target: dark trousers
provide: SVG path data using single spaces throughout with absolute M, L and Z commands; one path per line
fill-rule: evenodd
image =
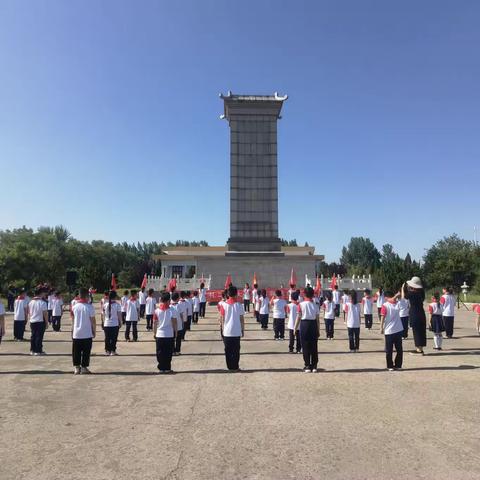
M 317 368 L 318 362 L 318 326 L 316 320 L 302 320 L 300 324 L 300 335 L 305 367 L 310 369 Z
M 183 339 L 185 335 L 185 331 L 182 329 L 183 330 L 178 330 L 177 333 L 175 340 L 175 346 L 174 350 L 176 353 L 180 353 L 181 351 L 181 344 Z
M 360 329 L 361 328 L 358 327 L 354 328 L 348 328 L 349 346 L 349 347 L 351 351 L 360 349 L 359 348 L 360 336 Z
M 156 346 L 157 368 L 161 371 L 171 371 L 171 364 L 174 347 L 175 340 L 172 336 L 171 338 L 156 338 Z
M 334 338 L 334 319 L 324 319 L 325 325 L 326 334 L 326 338 Z
M 381 307 L 379 308 L 377 308 L 378 314 L 378 318 L 380 321 L 381 315 Z
M 206 317 L 205 316 L 206 308 L 206 302 L 200 302 L 200 307 L 199 316 L 202 318 Z
M 48 315 L 48 322 L 51 323 L 52 323 L 52 312 L 53 312 L 50 308 L 48 311 L 47 309 Z
M 7 310 L 11 312 L 12 311 L 14 311 L 14 305 L 15 297 L 12 295 L 8 295 L 7 298 Z
M 192 322 L 195 324 L 198 323 L 199 313 L 200 312 L 193 312 Z
M 40 322 L 30 323 L 31 335 L 31 351 L 35 353 L 41 353 L 43 350 L 43 339 L 46 326 L 44 321 Z
M 263 329 L 267 329 L 268 327 L 268 322 L 269 318 L 268 314 L 259 314 L 260 318 L 261 328 Z
M 126 321 L 125 337 L 126 341 L 130 339 L 130 331 L 132 328 L 133 336 L 133 340 L 137 342 L 138 338 L 137 321 Z
M 245 312 L 250 312 L 250 300 L 245 300 L 243 301 L 244 305 L 244 308 Z
M 258 310 L 256 310 L 254 311 L 255 317 L 257 322 L 260 323 L 261 319 L 260 321 L 260 314 Z
M 51 321 L 53 330 L 58 332 L 59 330 L 60 332 L 61 324 L 61 316 L 52 316 Z
M 92 350 L 92 338 L 86 338 L 84 339 L 73 339 L 72 346 L 72 358 L 74 366 L 89 367 L 91 348 Z
M 125 326 L 126 320 L 126 312 L 121 312 L 122 314 L 122 324 L 124 324 Z
M 365 328 L 370 329 L 372 328 L 373 322 L 373 314 L 364 314 L 365 324 Z
M 409 317 L 407 316 L 405 317 L 401 317 L 401 319 L 403 327 L 403 337 L 404 339 L 408 338 L 409 324 Z
M 334 316 L 338 318 L 340 315 L 340 304 L 335 304 L 334 310 L 335 314 L 336 315 Z
M 187 315 L 187 320 L 185 326 L 185 330 L 189 330 L 191 329 L 192 317 L 191 315 Z
M 223 337 L 224 344 L 225 350 L 225 355 L 227 367 L 230 370 L 236 370 L 239 368 L 240 352 L 240 337 Z
M 401 331 L 393 334 L 385 335 L 385 347 L 387 368 L 401 368 L 403 361 L 403 352 L 402 339 L 403 331 Z M 393 350 L 394 346 L 396 351 L 395 361 L 392 360 Z
M 295 345 L 296 342 L 296 351 L 299 352 L 301 351 L 301 345 L 299 332 L 295 333 L 293 329 L 289 329 L 289 351 L 293 353 Z
M 140 318 L 144 318 L 145 316 L 146 304 L 140 304 L 140 310 L 139 314 Z
M 449 338 L 453 336 L 454 330 L 454 317 L 452 316 L 443 316 L 443 321 L 445 329 L 446 336 Z
M 279 338 L 283 339 L 285 335 L 285 319 L 279 318 L 274 318 L 273 321 L 274 334 L 275 338 Z
M 104 327 L 105 339 L 105 351 L 108 352 L 116 352 L 116 348 L 119 331 L 120 327 L 116 326 L 111 326 L 113 327 Z
M 147 314 L 146 317 L 146 326 L 147 330 L 151 330 L 152 328 L 153 318 L 153 314 Z
M 23 321 L 17 320 L 13 322 L 14 336 L 15 339 L 22 340 L 24 339 L 24 334 L 26 325 L 26 321 Z

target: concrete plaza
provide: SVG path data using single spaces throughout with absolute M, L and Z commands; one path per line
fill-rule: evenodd
M 0 476 L 1 480 L 40 479 L 335 479 L 480 479 L 480 337 L 475 333 L 473 313 L 462 311 L 456 316 L 456 339 L 444 340 L 444 351 L 434 352 L 430 334 L 425 357 L 406 355 L 402 372 L 386 372 L 382 338 L 375 320 L 374 331 L 361 331 L 360 353 L 350 354 L 343 320 L 336 320 L 335 341 L 326 341 L 323 332 L 319 342 L 321 373 L 302 374 L 302 356 L 288 353 L 287 342 L 274 341 L 272 331 L 262 332 L 250 315 L 242 344 L 241 373 L 226 373 L 215 307 L 208 307 L 207 316 L 187 334 L 182 356 L 173 358 L 175 376 L 157 376 L 153 338 L 141 321 L 139 343 L 118 342 L 119 357 L 103 357 L 103 332 L 98 329 L 91 361 L 92 376 L 72 376 L 70 322 L 65 314 L 61 333 L 47 332 L 44 346 L 48 356 L 29 357 L 29 343 L 12 342 L 11 316 L 7 316 L 7 334 L 0 347 Z M 412 339 L 405 341 L 405 349 L 412 349 Z

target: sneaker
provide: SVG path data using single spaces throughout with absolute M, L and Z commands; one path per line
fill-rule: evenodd
M 91 374 L 91 371 L 86 367 L 81 367 L 81 374 Z
M 32 355 L 35 356 L 40 356 L 41 354 L 37 352 L 33 352 Z
M 33 356 L 34 356 L 34 352 L 32 351 L 30 351 L 30 355 Z M 480 336 L 480 333 L 479 334 Z
M 297 350 L 296 352 L 297 354 L 301 354 L 303 352 L 301 350 Z
M 41 352 L 37 355 L 39 355 L 44 356 L 48 354 L 44 351 Z
M 310 368 L 305 367 L 303 370 L 303 373 L 311 373 L 311 372 Z
M 108 356 L 112 355 L 111 354 L 111 352 L 109 351 L 105 351 L 105 355 Z
M 109 353 L 111 354 L 109 355 L 114 356 L 118 356 L 119 354 L 115 351 Z
M 388 368 L 388 371 L 393 372 L 394 370 L 394 368 Z
M 313 368 L 312 371 L 312 373 L 316 373 L 319 371 L 315 368 Z
M 296 353 L 292 350 L 289 350 L 290 355 L 291 354 L 292 354 Z
M 75 365 L 73 374 L 76 375 L 80 374 L 81 372 L 80 367 L 76 366 Z

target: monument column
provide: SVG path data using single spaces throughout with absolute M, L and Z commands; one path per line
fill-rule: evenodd
M 227 243 L 229 254 L 248 252 L 281 252 L 281 244 L 278 234 L 278 199 L 277 176 L 277 123 L 283 103 L 288 97 L 275 95 L 271 96 L 243 95 L 233 95 L 230 91 L 227 96 L 219 95 L 224 101 L 224 118 L 228 120 L 230 128 L 230 237 Z

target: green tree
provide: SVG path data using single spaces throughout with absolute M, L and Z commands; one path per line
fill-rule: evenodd
M 380 261 L 380 253 L 369 238 L 359 237 L 352 237 L 348 245 L 348 246 L 342 248 L 342 254 L 339 262 L 346 267 L 349 275 L 355 274 L 359 275 L 372 273 L 379 267 Z

